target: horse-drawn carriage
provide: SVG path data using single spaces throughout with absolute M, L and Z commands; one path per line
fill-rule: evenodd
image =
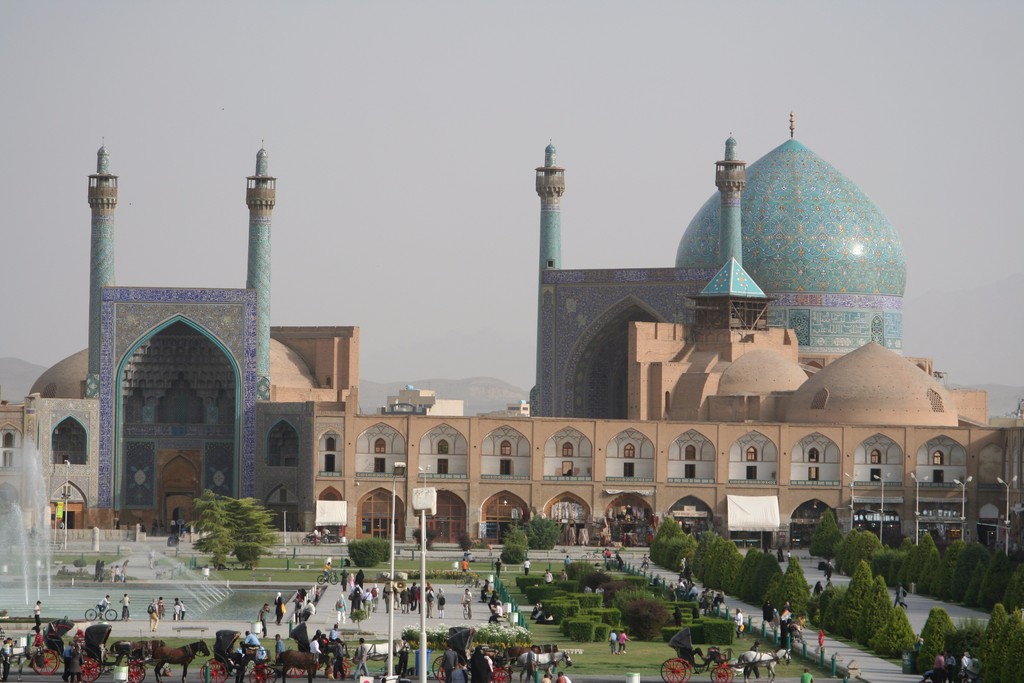
M 243 669 L 242 675 L 247 677 L 248 683 L 275 683 L 278 677 L 276 670 L 271 666 L 265 651 L 260 655 L 259 648 L 253 646 L 244 648 L 244 653 L 237 652 L 236 643 L 241 634 L 233 629 L 217 630 L 214 641 L 213 657 L 201 667 L 200 678 L 211 683 L 224 683 L 230 674 L 238 678 L 239 668 Z
M 447 640 L 446 649 L 454 650 L 460 662 L 467 665 L 472 644 L 472 640 L 477 630 L 470 628 L 454 628 L 449 628 L 449 635 Z M 430 669 L 436 680 L 442 683 L 446 682 L 446 674 L 444 664 L 445 653 L 434 658 Z
M 42 633 L 42 643 L 39 643 L 31 633 L 22 641 L 25 645 L 16 645 L 13 649 L 11 656 L 11 668 L 17 667 L 18 679 L 21 680 L 23 668 L 26 663 L 39 675 L 51 675 L 57 672 L 62 660 L 62 653 L 64 646 L 62 637 L 74 627 L 74 622 L 63 620 L 57 620 L 47 624 Z M 6 636 L 0 628 L 0 639 Z
M 103 674 L 112 671 L 127 658 L 127 680 L 131 683 L 140 683 L 145 679 L 146 673 L 145 663 L 149 654 L 143 647 L 135 648 L 132 643 L 117 643 L 112 651 L 108 651 L 107 644 L 112 628 L 110 624 L 103 623 L 92 625 L 86 628 L 84 636 L 82 679 L 85 683 L 92 683 Z M 114 654 L 114 659 L 108 659 L 108 654 Z
M 310 645 L 311 641 L 307 628 L 307 624 L 304 622 L 297 625 L 291 632 L 291 637 L 297 642 L 297 650 L 286 650 L 280 657 L 278 663 L 283 669 L 286 678 L 306 676 L 311 681 L 322 664 L 327 671 L 331 665 L 331 653 L 322 648 L 319 656 L 312 653 Z M 343 676 L 347 678 L 351 672 L 351 662 L 343 656 L 342 663 Z
M 662 663 L 661 673 L 664 683 L 687 683 L 693 673 L 710 672 L 713 683 L 732 683 L 736 673 L 729 663 L 731 656 L 731 649 L 724 652 L 715 647 L 709 647 L 706 655 L 698 648 L 693 648 L 690 628 L 683 628 L 672 637 L 668 645 L 675 650 L 676 656 Z

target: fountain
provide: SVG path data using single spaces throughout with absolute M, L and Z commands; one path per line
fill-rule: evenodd
M 50 479 L 43 476 L 43 469 L 35 443 L 29 439 L 25 439 L 17 467 L 20 477 L 20 494 L 12 499 L 0 501 L 0 547 L 7 549 L 12 553 L 6 558 L 7 566 L 19 568 L 25 605 L 29 605 L 50 595 L 53 546 L 50 535 L 50 498 L 47 488 Z M 11 581 L 12 575 L 5 577 L 5 583 Z

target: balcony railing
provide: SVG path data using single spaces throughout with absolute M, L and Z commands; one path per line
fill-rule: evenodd
M 918 485 L 922 488 L 943 488 L 948 489 L 959 488 L 959 485 L 952 481 L 946 482 L 921 481 Z
M 763 486 L 773 486 L 778 484 L 776 479 L 765 480 L 755 479 L 729 479 L 728 483 L 732 485 Z
M 531 477 L 527 475 L 499 474 L 481 474 L 481 480 L 527 480 Z
M 344 476 L 342 472 L 334 471 L 321 470 L 318 472 L 318 476 L 323 477 L 333 477 L 335 478 Z
M 389 472 L 361 471 L 356 471 L 356 478 L 380 478 L 384 479 L 405 478 L 407 474 L 396 474 Z
M 604 480 L 614 482 L 653 482 L 653 477 L 637 476 L 630 477 L 628 476 L 606 476 Z
M 574 476 L 552 475 L 544 475 L 544 481 L 592 481 L 592 476 Z
M 882 484 L 877 480 L 865 480 L 863 481 L 859 480 L 854 482 L 855 487 L 880 488 Z M 885 487 L 894 486 L 898 487 L 903 485 L 902 480 L 891 480 L 885 479 Z M 924 486 L 926 482 L 922 482 L 921 485 Z
M 826 487 L 839 486 L 841 482 L 837 480 L 790 480 L 790 485 L 797 486 Z
M 421 480 L 425 479 L 427 480 L 436 479 L 467 479 L 468 475 L 464 473 L 440 473 L 430 472 L 425 475 L 421 475 L 417 478 Z
M 704 484 L 715 484 L 715 478 L 698 478 L 676 477 L 668 477 L 668 483 Z

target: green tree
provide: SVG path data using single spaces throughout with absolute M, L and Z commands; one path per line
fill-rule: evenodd
M 756 569 L 751 582 L 749 593 L 750 601 L 756 604 L 762 603 L 766 597 L 767 591 L 772 582 L 773 578 L 782 576 L 782 570 L 774 554 L 770 552 L 766 552 L 759 555 Z
M 873 580 L 867 561 L 861 561 L 853 573 L 847 592 L 843 599 L 839 629 L 839 633 L 847 638 L 857 638 L 861 621 L 870 604 L 870 595 L 873 588 Z
M 715 542 L 720 538 L 717 533 L 708 530 L 701 535 L 694 557 L 693 566 L 693 574 L 699 581 L 703 581 L 705 565 L 708 554 Z
M 973 574 L 978 565 L 987 566 L 990 555 L 987 549 L 976 543 L 967 544 L 958 555 L 955 568 L 951 578 L 949 598 L 956 603 L 964 600 L 964 596 L 969 586 Z
M 768 594 L 774 605 L 781 607 L 788 600 L 795 616 L 805 615 L 807 609 L 807 605 L 810 598 L 810 588 L 798 560 L 794 557 L 788 564 L 787 569 L 780 579 L 776 592 Z
M 194 508 L 197 518 L 196 526 L 202 536 L 194 546 L 201 552 L 210 554 L 214 564 L 222 564 L 231 553 L 239 562 L 257 567 L 261 556 L 270 555 L 270 549 L 277 540 L 276 533 L 272 523 L 273 514 L 254 498 L 233 498 L 217 495 L 206 489 L 200 498 L 194 500 Z
M 515 527 L 505 533 L 502 539 L 503 545 L 503 549 L 500 556 L 502 562 L 508 565 L 519 564 L 525 561 L 528 544 L 528 539 L 526 534 L 520 527 Z
M 704 570 L 704 578 L 703 582 L 706 587 L 731 592 L 740 568 L 743 559 L 733 542 L 717 536 L 712 543 L 705 559 Z
M 525 529 L 528 541 L 528 548 L 538 550 L 549 550 L 554 548 L 559 539 L 560 528 L 558 522 L 547 517 L 535 515 L 528 522 Z
M 989 621 L 986 627 L 979 652 L 975 653 L 980 659 L 983 664 L 985 678 L 992 683 L 998 683 L 992 678 L 992 673 L 1001 671 L 1005 649 L 1005 642 L 1009 627 L 1009 616 L 1001 603 L 997 603 L 992 610 Z
M 751 589 L 753 585 L 753 577 L 757 568 L 761 551 L 756 549 L 748 549 L 745 555 L 739 571 L 734 589 L 735 594 L 742 600 L 749 602 L 753 602 L 757 599 L 751 596 Z
M 666 556 L 670 546 L 674 540 L 682 537 L 684 533 L 680 524 L 671 518 L 667 518 L 659 526 L 650 547 L 650 558 L 653 563 L 673 571 L 678 570 L 678 565 L 674 566 L 669 563 Z
M 983 675 L 985 680 L 997 683 L 1016 683 L 1020 678 L 1020 654 L 1024 645 L 1024 629 L 1019 612 L 1010 613 L 1002 641 L 1002 651 L 999 657 L 998 670 L 990 670 L 983 660 Z
M 810 544 L 810 552 L 812 556 L 821 557 L 829 560 L 833 559 L 839 546 L 843 539 L 842 533 L 839 529 L 833 511 L 826 507 L 812 536 Z
M 877 628 L 888 621 L 888 613 L 893 607 L 884 578 L 880 576 L 875 576 L 869 588 L 865 593 L 865 608 L 862 612 L 857 627 L 856 640 L 863 645 L 870 646 L 871 640 Z
M 898 657 L 902 652 L 911 648 L 915 641 L 915 634 L 903 609 L 893 608 L 887 601 L 886 610 L 879 618 L 877 630 L 875 630 L 870 640 L 870 647 L 877 653 L 885 657 Z
M 930 588 L 932 595 L 939 599 L 947 600 L 950 596 L 952 578 L 959 556 L 967 544 L 961 540 L 956 540 L 945 549 L 940 566 L 932 572 Z
M 1024 607 L 1024 563 L 1017 566 L 1007 584 L 1004 596 L 1003 603 L 1006 610 L 1011 612 Z
M 845 536 L 837 551 L 836 558 L 836 568 L 843 574 L 852 575 L 861 561 L 871 562 L 873 555 L 882 549 L 882 545 L 876 534 L 865 531 L 855 529 Z
M 927 538 L 929 542 L 922 542 L 922 545 L 925 549 L 920 555 L 923 566 L 919 573 L 916 586 L 917 592 L 925 594 L 934 594 L 932 586 L 934 582 L 934 577 L 941 573 L 941 556 L 929 535 Z
M 1014 573 L 1014 567 L 1004 552 L 1000 549 L 993 556 L 988 565 L 985 576 L 980 589 L 978 602 L 980 606 L 990 610 L 998 602 L 1003 601 L 1004 594 Z
M 366 568 L 373 567 L 389 559 L 391 551 L 389 539 L 370 537 L 362 539 L 354 539 L 348 542 L 349 557 L 356 566 Z
M 934 541 L 930 534 L 926 534 L 916 545 L 910 547 L 907 560 L 902 564 L 898 580 L 908 587 L 912 582 L 920 586 L 922 572 L 927 569 L 926 562 L 930 556 L 932 551 L 937 551 Z
M 987 565 L 977 565 L 971 574 L 967 589 L 964 594 L 963 599 L 964 604 L 969 607 L 977 607 L 980 603 L 979 601 L 982 587 L 987 568 Z
M 946 635 L 954 631 L 954 626 L 947 612 L 942 607 L 933 607 L 921 633 L 921 637 L 924 641 L 918 655 L 917 666 L 919 674 L 930 668 L 937 654 L 944 650 Z

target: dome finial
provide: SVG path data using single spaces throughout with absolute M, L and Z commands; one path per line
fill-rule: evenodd
M 109 154 L 105 147 L 105 137 L 101 137 L 101 147 L 97 152 L 97 168 L 96 173 L 105 175 L 109 173 Z
M 557 162 L 557 151 L 551 139 L 549 139 L 549 143 L 545 150 L 545 167 L 554 167 Z
M 792 110 L 789 117 L 789 127 L 791 139 L 793 139 L 795 134 L 795 116 Z

